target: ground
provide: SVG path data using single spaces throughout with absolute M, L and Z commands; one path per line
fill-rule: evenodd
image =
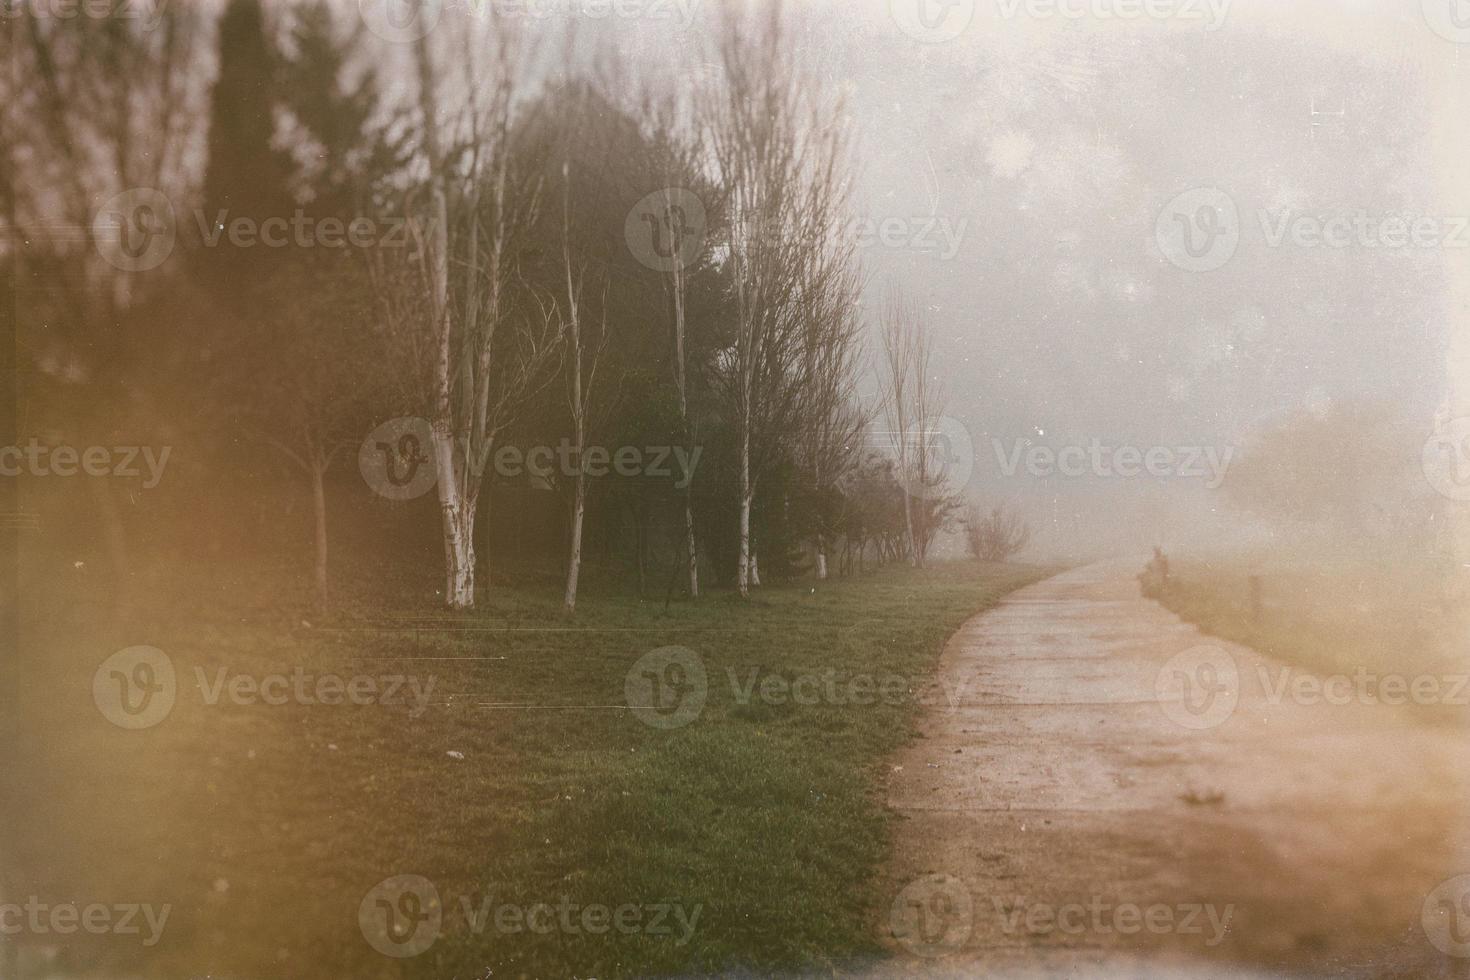
M 1465 961 L 1445 955 L 1430 942 L 1422 920 L 1434 889 L 1470 867 L 1464 832 L 1470 789 L 1463 729 L 1384 705 L 1272 698 L 1286 664 L 1203 633 L 1139 594 L 1141 559 L 1088 566 L 1020 590 L 961 629 L 947 647 L 939 669 L 945 686 L 966 692 L 958 705 L 927 711 L 920 738 L 896 755 L 889 774 L 889 802 L 903 817 L 875 925 L 897 957 L 873 972 L 883 976 L 1320 976 L 1425 978 L 1464 976 Z M 1125 933 L 1117 916 L 1125 905 L 1159 917 L 1157 925 Z M 1058 908 L 1083 906 L 1060 924 Z
M 932 693 L 927 686 L 946 639 L 966 618 L 1047 572 L 1031 567 L 955 563 L 924 572 L 894 568 L 855 580 L 762 589 L 748 604 L 716 591 L 697 603 L 637 600 L 593 573 L 574 621 L 562 617 L 555 589 L 497 587 L 481 609 L 459 616 L 435 611 L 431 561 L 419 572 L 342 560 L 336 614 L 313 617 L 296 566 L 193 563 L 165 555 L 140 570 L 137 606 L 125 621 L 112 618 L 91 568 L 26 566 L 25 617 L 13 690 L 24 692 L 17 713 L 1 720 L 19 763 L 9 768 L 0 856 L 5 901 L 168 904 L 172 911 L 158 943 L 145 949 L 140 938 L 21 936 L 23 974 L 132 976 L 327 977 L 621 976 L 729 970 L 821 970 L 883 954 L 869 919 L 892 830 L 881 792 L 885 758 L 902 744 Z M 126 731 L 105 718 L 93 693 L 100 663 L 137 644 L 162 650 L 178 675 L 173 708 L 155 727 Z M 358 915 L 412 910 L 374 889 L 400 874 L 430 882 L 441 905 L 442 936 L 413 958 L 386 957 L 368 945 Z M 405 683 L 391 705 L 270 704 L 234 678 L 293 677 L 299 667 L 306 677 L 406 676 L 434 689 L 421 707 Z M 639 659 L 673 644 L 689 649 L 707 671 L 706 703 L 685 725 L 655 728 L 625 706 L 640 699 L 628 676 L 660 678 L 659 704 L 682 705 L 689 677 Z M 629 910 L 626 933 L 575 916 L 544 935 L 481 911 L 567 905 Z

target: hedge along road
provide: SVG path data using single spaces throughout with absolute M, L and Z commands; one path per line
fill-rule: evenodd
M 937 705 L 924 714 L 918 738 L 892 761 L 887 794 L 900 819 L 875 928 L 894 956 L 871 972 L 883 976 L 1301 976 L 1308 975 L 1450 977 L 1470 968 L 1470 876 L 1470 851 L 1466 851 L 1467 749 L 1462 726 L 1428 726 L 1405 710 L 1378 703 L 1282 695 L 1283 665 L 1244 647 L 1202 634 L 1139 593 L 1140 559 L 1091 564 L 1018 591 L 956 632 L 941 659 L 942 682 L 966 693 L 958 706 Z

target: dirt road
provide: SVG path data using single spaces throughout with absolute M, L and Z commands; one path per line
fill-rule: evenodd
M 1234 977 L 1470 977 L 1470 879 L 1451 880 L 1469 870 L 1470 746 L 1462 729 L 1421 726 L 1407 711 L 1357 696 L 1314 699 L 1293 671 L 1246 648 L 1206 636 L 1140 594 L 1135 575 L 1142 561 L 1116 561 L 1081 568 L 1022 590 L 959 630 L 942 656 L 942 681 L 960 696 L 923 717 L 917 742 L 893 761 L 888 800 L 900 815 L 887 893 L 893 899 L 874 925 L 896 954 L 880 976 Z

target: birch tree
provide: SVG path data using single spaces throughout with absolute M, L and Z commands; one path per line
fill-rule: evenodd
M 503 18 L 489 32 L 475 32 L 473 23 L 452 34 L 461 44 L 454 54 L 462 69 L 454 108 L 429 34 L 416 40 L 413 54 L 418 90 L 420 164 L 425 174 L 415 228 L 419 302 L 395 307 L 414 311 L 406 327 L 425 337 L 418 347 L 444 541 L 446 605 L 458 609 L 473 607 L 475 595 L 475 526 L 486 469 L 498 438 L 536 388 L 546 384 L 558 349 L 557 324 L 530 304 L 516 304 L 517 244 L 540 208 L 541 188 L 537 167 L 515 157 L 513 121 L 517 87 L 530 58 L 525 46 Z
M 586 262 L 574 270 L 570 205 L 571 170 L 568 163 L 562 170 L 563 247 L 562 252 L 566 303 L 563 324 L 573 448 L 577 465 L 573 477 L 570 533 L 563 609 L 569 614 L 575 611 L 581 561 L 583 528 L 586 506 L 588 464 L 586 458 L 591 409 L 596 395 L 598 368 L 608 343 L 607 296 L 605 287 L 599 307 L 601 312 L 600 325 L 595 331 L 589 331 L 584 321 L 582 295 L 586 274 Z
M 821 246 L 830 212 L 826 204 L 845 158 L 841 108 L 822 100 L 820 80 L 800 69 L 780 2 L 771 4 L 747 24 L 734 12 L 724 24 L 718 48 L 726 84 L 704 101 L 705 130 L 714 163 L 725 190 L 729 229 L 728 269 L 735 319 L 733 343 L 717 357 L 715 382 L 735 423 L 738 460 L 738 532 L 737 589 L 743 597 L 758 580 L 758 564 L 751 537 L 751 507 L 763 471 L 788 456 L 798 438 L 810 365 L 806 357 L 804 306 L 821 288 L 809 278 L 816 267 L 808 250 Z

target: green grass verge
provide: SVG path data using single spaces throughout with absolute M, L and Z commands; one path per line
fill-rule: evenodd
M 880 952 L 868 930 L 874 877 L 889 848 L 889 816 L 880 793 L 885 757 L 908 739 L 945 639 L 968 617 L 1049 569 L 954 563 L 923 571 L 892 569 L 852 581 L 763 589 L 748 603 L 724 593 L 668 606 L 594 591 L 568 622 L 550 593 L 498 589 L 486 607 L 461 617 L 435 612 L 423 580 L 358 566 L 334 630 L 282 612 L 301 603 L 296 578 L 236 570 L 228 581 L 199 572 L 155 587 L 152 606 L 128 626 L 104 625 L 82 588 L 30 591 L 18 680 L 26 694 L 7 739 L 14 751 L 0 860 L 8 900 L 168 903 L 173 911 L 158 945 L 144 949 L 140 937 L 81 937 L 46 950 L 47 937 L 23 937 L 22 957 L 81 974 L 238 977 L 367 977 L 606 976 L 826 970 Z M 292 672 L 310 675 L 413 675 L 434 682 L 432 705 L 415 718 L 409 705 L 207 704 L 195 678 Z M 140 643 L 160 647 L 177 667 L 179 695 L 166 721 L 144 731 L 124 731 L 105 720 L 93 702 L 92 673 L 111 652 Z M 414 958 L 394 959 L 373 951 L 359 929 L 358 906 L 377 883 L 393 875 L 418 875 L 432 882 L 442 904 L 442 932 Z M 692 649 L 707 670 L 707 703 L 687 726 L 658 730 L 624 709 L 626 675 L 644 653 L 672 644 Z M 495 923 L 497 909 L 550 905 L 558 923 L 544 934 Z M 743 696 L 749 683 L 781 686 L 808 676 L 802 700 Z M 638 908 L 598 935 L 585 907 Z M 661 913 L 666 934 L 648 931 Z
M 1371 676 L 1436 677 L 1448 692 L 1448 679 L 1466 674 L 1465 661 L 1454 642 L 1462 634 L 1454 606 L 1447 601 L 1442 570 L 1396 563 L 1340 559 L 1244 556 L 1213 560 L 1173 559 L 1169 585 L 1148 593 L 1181 618 L 1216 636 L 1249 646 L 1300 670 L 1319 675 L 1352 675 L 1361 670 Z M 1465 713 L 1452 705 L 1412 705 L 1425 720 L 1460 721 Z M 1258 578 L 1259 601 L 1254 600 L 1250 578 Z

